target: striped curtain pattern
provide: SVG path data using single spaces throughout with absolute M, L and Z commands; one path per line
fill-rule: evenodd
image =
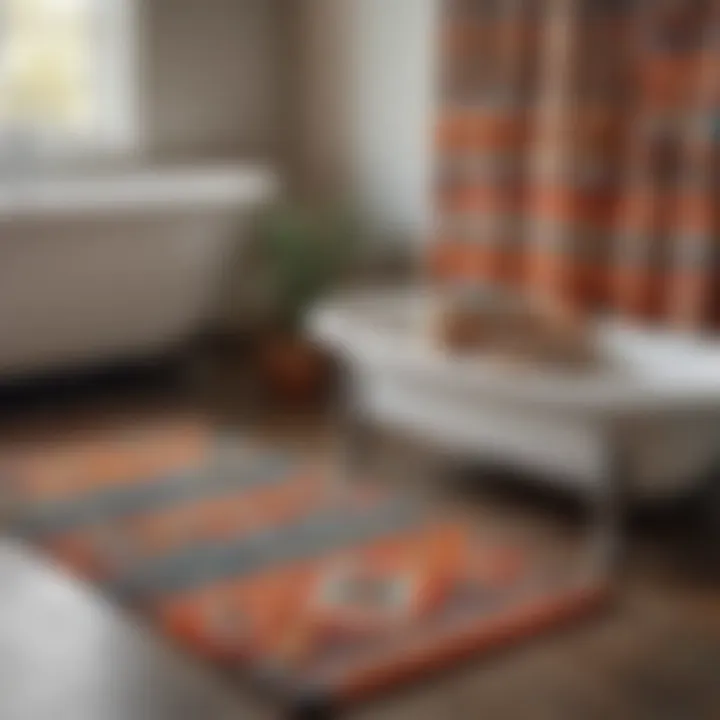
M 620 314 L 637 320 L 710 331 L 720 324 L 719 202 L 720 174 L 720 0 L 444 0 L 441 37 L 440 110 L 437 123 L 436 226 L 430 259 L 433 276 L 449 282 L 501 285 L 569 304 L 584 312 Z

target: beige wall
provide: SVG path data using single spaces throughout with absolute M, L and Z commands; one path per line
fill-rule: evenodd
M 353 116 L 351 149 L 354 185 L 369 219 L 379 236 L 414 243 L 422 241 L 430 227 L 432 208 L 432 144 L 435 97 L 435 47 L 438 0 L 355 0 L 353 24 Z
M 292 85 L 291 100 L 293 107 L 290 146 L 291 171 L 298 187 L 304 191 L 326 193 L 344 189 L 347 183 L 350 163 L 351 68 L 350 44 L 352 40 L 351 26 L 352 0 L 293 0 L 287 3 L 285 19 L 287 24 L 290 53 L 289 64 L 290 80 Z
M 141 0 L 141 60 L 146 142 L 150 153 L 165 156 L 271 155 L 284 162 L 299 188 L 327 193 L 352 187 L 366 209 L 368 218 L 386 235 L 417 238 L 425 232 L 429 221 L 431 161 L 430 140 L 432 128 L 434 31 L 438 0 Z
M 284 124 L 283 103 L 286 95 L 283 41 L 280 32 L 284 4 L 291 0 L 140 0 L 142 108 L 144 141 L 149 152 L 164 156 L 246 154 L 275 154 L 282 145 Z
M 298 169 L 303 180 L 328 188 L 347 186 L 353 188 L 377 236 L 420 241 L 427 232 L 431 217 L 432 135 L 434 96 L 434 61 L 438 0 L 292 0 L 295 11 L 294 25 L 299 61 L 293 65 L 300 123 L 294 139 Z

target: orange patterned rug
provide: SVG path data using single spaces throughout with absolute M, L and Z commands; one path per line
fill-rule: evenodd
M 200 424 L 182 421 L 112 432 L 18 451 L 2 465 L 6 487 L 12 487 L 12 531 L 47 551 L 53 558 L 143 614 L 176 642 L 222 667 L 245 674 L 282 697 L 297 716 L 314 717 L 427 672 L 523 638 L 596 608 L 606 595 L 601 585 L 562 577 L 528 549 L 491 542 L 474 524 L 458 516 L 440 514 L 362 482 L 350 487 L 338 483 L 327 471 L 278 453 L 217 437 Z

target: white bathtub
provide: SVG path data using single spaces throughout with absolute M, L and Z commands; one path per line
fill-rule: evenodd
M 180 342 L 197 330 L 212 312 L 225 264 L 241 237 L 242 221 L 251 209 L 272 199 L 278 191 L 278 179 L 270 169 L 255 164 L 227 167 L 154 169 L 71 179 L 0 184 L 0 375 L 40 372 L 55 366 L 115 359 L 128 359 L 153 354 Z
M 596 328 L 597 348 L 607 357 L 608 369 L 575 374 L 512 366 L 480 356 L 460 358 L 446 355 L 431 341 L 428 325 L 433 299 L 427 292 L 376 292 L 333 300 L 317 310 L 311 319 L 311 330 L 319 341 L 330 346 L 345 358 L 351 377 L 356 412 L 375 421 L 402 426 L 460 453 L 474 454 L 531 470 L 537 478 L 591 491 L 613 471 L 616 451 L 621 450 L 626 490 L 642 497 L 668 495 L 689 489 L 720 461 L 720 343 L 671 333 L 654 332 L 621 324 L 599 323 Z

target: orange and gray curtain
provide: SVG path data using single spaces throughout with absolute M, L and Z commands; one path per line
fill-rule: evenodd
M 720 326 L 720 0 L 444 0 L 441 45 L 441 98 L 437 135 L 437 224 L 431 256 L 433 273 L 450 282 L 495 284 L 547 295 L 589 312 L 614 313 L 640 320 L 707 330 Z

